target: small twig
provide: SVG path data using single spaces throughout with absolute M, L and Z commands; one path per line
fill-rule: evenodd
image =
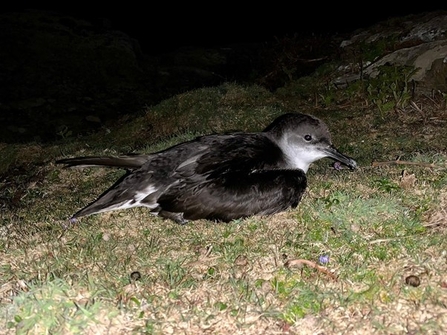
M 431 97 L 425 94 L 423 95 L 430 100 L 435 106 L 436 108 L 440 108 L 440 105 Z
M 431 163 L 414 162 L 408 161 L 402 161 L 398 159 L 397 160 L 389 161 L 378 162 L 376 161 L 371 163 L 372 167 L 376 167 L 380 166 L 397 164 L 404 165 L 413 165 L 426 167 L 431 168 L 441 168 L 441 167 Z
M 438 221 L 431 223 L 423 224 L 423 227 L 428 228 L 443 226 L 445 224 L 441 223 L 443 222 Z
M 287 261 L 284 265 L 289 268 L 295 266 L 300 266 L 303 264 L 307 265 L 321 272 L 326 274 L 334 280 L 337 281 L 337 277 L 326 268 L 315 263 L 315 262 L 304 259 L 294 259 L 296 260 L 291 260 Z
M 413 101 L 411 101 L 411 103 L 412 107 L 418 111 L 422 116 L 424 120 L 425 123 L 426 114 L 425 116 L 425 114 L 419 106 L 417 106 L 417 104 Z
M 373 240 L 368 242 L 368 244 L 372 245 L 373 244 L 378 244 L 380 243 L 394 241 L 400 239 L 398 238 L 382 238 L 384 239 L 379 239 Z
M 310 59 L 298 58 L 295 60 L 303 62 L 304 63 L 316 62 L 320 61 L 325 60 L 328 58 L 326 57 L 319 57 L 321 58 Z
M 422 233 L 420 234 L 416 234 L 404 236 L 388 238 L 379 239 L 368 241 L 368 244 L 376 244 L 381 243 L 394 241 L 402 239 L 409 238 L 421 235 L 423 235 Z

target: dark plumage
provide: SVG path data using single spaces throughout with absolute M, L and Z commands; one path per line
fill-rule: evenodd
M 95 201 L 72 216 L 72 223 L 79 217 L 107 211 L 142 206 L 148 207 L 153 213 L 183 224 L 189 220 L 204 219 L 220 221 L 228 221 L 253 215 L 270 215 L 298 205 L 307 186 L 306 173 L 311 163 L 324 157 L 329 157 L 353 168 L 357 167 L 355 161 L 337 151 L 332 144 L 327 126 L 319 119 L 305 114 L 289 113 L 276 118 L 263 132 L 253 133 L 238 133 L 202 136 L 153 154 L 116 157 L 86 157 L 63 159 L 56 162 L 68 166 L 108 166 L 128 169 L 128 174 L 123 177 Z

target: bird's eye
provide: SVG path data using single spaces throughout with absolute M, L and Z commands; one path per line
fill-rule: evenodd
M 311 141 L 312 140 L 312 136 L 310 135 L 305 135 L 304 138 L 306 141 Z

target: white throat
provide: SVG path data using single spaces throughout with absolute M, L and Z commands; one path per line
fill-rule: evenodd
M 294 144 L 284 138 L 281 144 L 281 148 L 286 157 L 289 168 L 294 169 L 300 169 L 307 173 L 310 165 L 314 162 L 322 158 L 327 157 L 327 155 L 311 145 L 305 146 L 305 147 Z

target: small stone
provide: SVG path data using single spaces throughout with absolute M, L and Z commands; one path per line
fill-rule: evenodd
M 319 258 L 319 262 L 322 264 L 327 264 L 329 261 L 329 255 L 320 255 Z
M 405 278 L 405 283 L 410 286 L 417 287 L 420 285 L 420 281 L 421 282 L 419 277 L 415 275 L 410 275 Z
M 243 255 L 239 255 L 235 260 L 235 265 L 243 267 L 247 266 L 249 262 L 248 263 L 248 259 L 247 257 Z
M 333 167 L 335 170 L 341 170 L 342 168 L 342 166 L 340 162 L 334 162 Z
M 140 279 L 141 279 L 141 273 L 139 271 L 135 271 L 131 273 L 130 277 L 132 281 L 136 281 Z

